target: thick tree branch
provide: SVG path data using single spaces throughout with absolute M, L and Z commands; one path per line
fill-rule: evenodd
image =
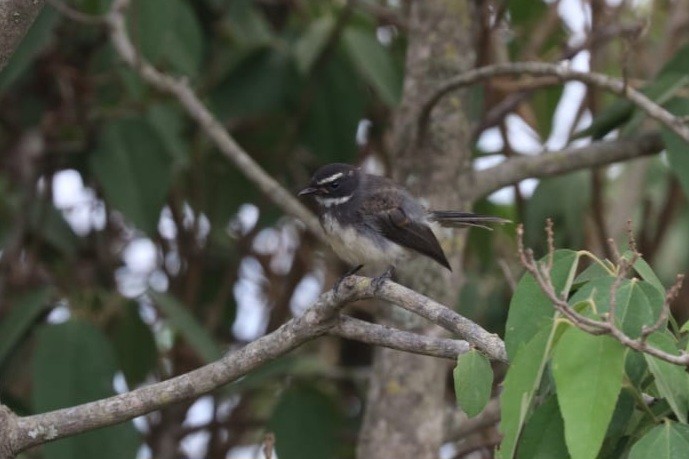
M 44 5 L 44 0 L 0 0 L 0 72 L 4 69 L 12 55 Z
M 126 26 L 124 13 L 129 4 L 129 0 L 114 0 L 105 20 L 108 26 L 112 44 L 123 61 L 135 71 L 147 83 L 158 90 L 173 96 L 211 139 L 222 153 L 276 205 L 288 214 L 298 218 L 315 234 L 323 240 L 323 233 L 317 218 L 290 193 L 261 168 L 239 145 L 196 95 L 185 78 L 175 78 L 157 70 L 139 54 L 129 37 Z
M 416 353 L 453 359 L 473 346 L 481 350 L 492 360 L 506 361 L 503 341 L 448 308 L 391 281 L 387 281 L 377 290 L 369 278 L 351 276 L 343 281 L 339 290 L 326 292 L 300 317 L 291 320 L 274 332 L 255 341 L 217 361 L 180 376 L 109 398 L 51 412 L 27 417 L 17 417 L 6 409 L 0 412 L 0 458 L 9 458 L 30 447 L 98 428 L 122 422 L 174 403 L 193 398 L 233 381 L 270 361 L 319 336 L 329 333 L 361 341 Z M 455 332 L 463 341 L 426 337 L 338 315 L 344 305 L 359 299 L 384 298 Z
M 456 360 L 458 355 L 468 352 L 471 348 L 470 344 L 465 341 L 423 336 L 415 333 L 398 330 L 392 327 L 368 322 L 346 316 L 341 316 L 336 324 L 328 333 L 349 339 L 366 343 L 413 353 Z
M 651 117 L 667 127 L 689 143 L 689 128 L 683 119 L 672 114 L 640 92 L 632 88 L 622 80 L 598 73 L 573 70 L 567 65 L 561 65 L 537 62 L 516 62 L 518 63 L 499 64 L 478 68 L 461 74 L 451 78 L 437 88 L 434 94 L 426 100 L 421 109 L 418 121 L 418 127 L 419 137 L 423 136 L 433 107 L 447 94 L 460 88 L 497 76 L 512 75 L 553 76 L 564 82 L 569 81 L 579 81 L 605 90 L 628 100 Z
M 529 156 L 515 157 L 493 167 L 480 171 L 472 172 L 474 185 L 471 189 L 472 198 L 477 199 L 503 187 L 517 183 L 527 178 L 539 178 L 555 176 L 583 169 L 600 166 L 644 156 L 656 154 L 664 149 L 664 144 L 659 132 L 648 132 L 632 138 L 596 142 L 584 147 L 574 148 L 568 148 L 555 152 L 550 152 L 535 156 Z

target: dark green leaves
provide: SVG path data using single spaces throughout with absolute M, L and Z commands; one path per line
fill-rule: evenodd
M 116 370 L 114 354 L 108 342 L 98 329 L 85 321 L 71 320 L 63 324 L 46 326 L 39 331 L 33 365 L 33 397 L 35 410 L 40 412 L 69 407 L 114 395 L 112 385 Z M 130 422 L 68 438 L 44 446 L 44 454 L 47 459 L 84 459 L 96 457 L 108 459 L 113 458 L 134 457 L 139 446 L 138 435 Z
M 398 103 L 401 93 L 401 78 L 390 55 L 377 40 L 373 32 L 352 26 L 345 29 L 342 39 L 348 55 L 358 70 L 373 87 L 384 102 L 392 106 Z
M 490 364 L 486 358 L 476 350 L 472 350 L 458 357 L 457 364 L 453 371 L 455 393 L 458 404 L 470 418 L 475 416 L 481 412 L 490 399 L 493 379 L 493 373 Z
M 0 367 L 4 364 L 10 353 L 17 345 L 40 315 L 47 310 L 50 291 L 48 288 L 41 288 L 23 295 L 15 300 L 13 306 L 9 312 L 0 323 Z
M 276 441 L 276 451 L 281 459 L 318 459 L 334 457 L 339 441 L 337 437 L 338 430 L 342 423 L 341 415 L 331 399 L 321 391 L 311 386 L 298 386 L 289 389 L 284 393 L 275 409 L 268 425 L 269 429 L 275 433 Z
M 154 234 L 168 190 L 171 178 L 171 160 L 164 143 L 154 129 L 140 119 L 123 119 L 106 126 L 101 139 L 99 149 L 93 154 L 91 165 L 94 173 L 98 180 L 109 203 L 119 210 L 138 227 L 149 234 Z

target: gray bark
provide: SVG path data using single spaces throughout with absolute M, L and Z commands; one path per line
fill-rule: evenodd
M 44 0 L 0 0 L 0 71 L 2 71 L 33 22 L 44 5 Z
M 407 54 L 403 99 L 395 118 L 393 129 L 392 177 L 409 188 L 415 194 L 428 200 L 430 206 L 439 209 L 462 209 L 471 205 L 456 185 L 458 178 L 470 165 L 471 127 L 466 114 L 467 101 L 463 92 L 454 93 L 442 99 L 430 114 L 428 126 L 422 138 L 418 138 L 417 126 L 420 108 L 439 83 L 472 67 L 475 60 L 472 23 L 475 18 L 472 1 L 428 1 L 411 2 L 409 22 L 409 46 Z M 358 457 L 369 459 L 417 459 L 436 458 L 443 439 L 443 413 L 448 363 L 440 360 L 386 349 L 376 349 L 366 411 L 358 447 Z M 459 256 L 466 237 L 463 233 L 444 233 L 442 244 L 454 269 L 452 273 L 429 261 L 417 260 L 398 270 L 401 283 L 447 305 L 456 305 L 461 280 Z M 401 328 L 412 329 L 425 334 L 438 334 L 438 329 L 398 308 L 386 308 L 381 321 Z

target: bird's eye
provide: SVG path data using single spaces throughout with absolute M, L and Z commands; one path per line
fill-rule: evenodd
M 341 184 L 337 181 L 335 181 L 331 183 L 330 186 L 331 189 L 337 189 L 340 185 Z

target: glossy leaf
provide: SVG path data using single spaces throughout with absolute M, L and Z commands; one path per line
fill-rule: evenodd
M 454 386 L 457 403 L 470 418 L 476 416 L 483 410 L 490 399 L 493 380 L 493 372 L 490 363 L 482 354 L 475 350 L 472 350 L 459 356 L 457 360 L 457 364 L 453 370 Z
M 663 424 L 656 427 L 648 432 L 634 445 L 629 454 L 629 459 L 646 459 L 650 458 L 659 459 L 682 459 L 686 458 L 689 447 L 689 426 L 673 422 L 664 422 Z
M 684 367 L 672 364 L 646 354 L 643 355 L 651 372 L 655 378 L 655 384 L 661 396 L 667 400 L 673 411 L 680 421 L 686 423 L 689 410 L 689 377 Z M 673 337 L 667 332 L 657 332 L 648 337 L 649 344 L 673 355 L 679 355 L 678 345 Z
M 45 412 L 60 408 L 64 408 L 114 395 L 112 383 L 116 370 L 114 353 L 109 343 L 100 331 L 87 322 L 76 320 L 71 320 L 62 324 L 45 326 L 39 331 L 33 365 L 33 398 L 36 411 Z M 123 423 L 118 425 L 82 434 L 47 444 L 43 448 L 43 456 L 47 459 L 86 459 L 96 457 L 107 459 L 117 459 L 125 457 L 135 457 L 139 444 L 138 434 L 131 423 Z
M 166 146 L 153 128 L 140 119 L 124 119 L 112 123 L 104 129 L 98 150 L 92 155 L 91 166 L 109 203 L 119 210 L 138 227 L 150 235 L 155 234 L 161 210 L 163 206 L 171 179 L 171 163 Z
M 0 366 L 3 366 L 11 352 L 20 342 L 36 321 L 48 309 L 48 302 L 51 290 L 45 287 L 31 291 L 25 294 L 13 301 L 12 307 L 0 322 Z
M 342 40 L 349 57 L 360 73 L 373 87 L 382 100 L 388 105 L 393 106 L 399 102 L 401 95 L 401 78 L 400 73 L 396 68 L 390 52 L 378 42 L 373 32 L 356 26 L 350 26 L 345 28 L 342 36 Z
M 555 310 L 551 302 L 542 291 L 531 274 L 525 274 L 519 282 L 511 300 L 505 335 L 505 345 L 510 360 L 514 359 L 520 347 L 529 341 L 538 331 L 551 322 L 555 314 Z M 557 250 L 554 255 L 554 261 L 551 276 L 556 291 L 560 292 L 570 283 L 575 272 L 578 257 L 576 252 L 568 250 Z
M 564 421 L 566 442 L 572 459 L 595 458 L 600 449 L 614 411 L 624 375 L 625 348 L 617 341 L 607 336 L 594 336 L 572 327 L 563 333 L 553 352 L 552 369 L 556 385 L 558 401 Z
M 222 355 L 220 348 L 215 342 L 212 337 L 208 332 L 198 321 L 183 304 L 169 294 L 150 291 L 149 294 L 157 305 L 165 315 L 173 327 L 178 331 L 205 362 L 211 362 L 219 359 Z

